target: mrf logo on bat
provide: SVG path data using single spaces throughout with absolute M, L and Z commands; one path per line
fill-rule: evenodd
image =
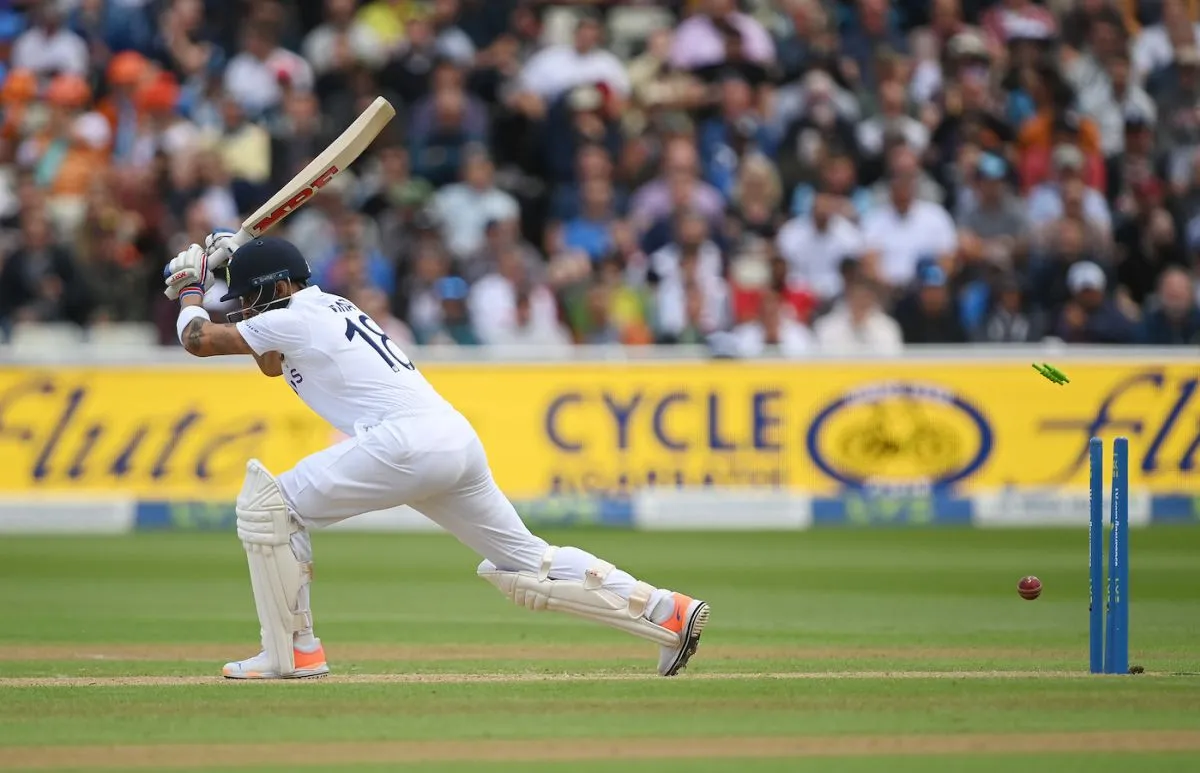
M 253 226 L 254 233 L 260 234 L 271 228 L 274 224 L 302 205 L 324 187 L 340 170 L 338 166 L 332 165 L 313 180 L 309 185 L 302 189 L 268 215 L 257 222 Z

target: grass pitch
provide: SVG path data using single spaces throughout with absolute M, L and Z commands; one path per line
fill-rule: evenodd
M 314 613 L 335 674 L 325 681 L 233 684 L 217 677 L 222 662 L 254 654 L 257 632 L 243 552 L 233 535 L 187 534 L 0 540 L 0 770 L 301 770 L 562 771 L 809 771 L 1179 771 L 1200 769 L 1200 585 L 1197 581 L 1200 528 L 1158 528 L 1131 533 L 1131 661 L 1147 669 L 1139 676 L 1088 676 L 1086 531 L 832 530 L 776 534 L 652 534 L 577 530 L 543 535 L 553 542 L 583 546 L 649 581 L 702 596 L 713 604 L 713 619 L 690 671 L 673 680 L 654 677 L 655 647 L 570 618 L 516 609 L 474 574 L 475 556 L 446 536 L 317 534 Z M 1015 583 L 1024 574 L 1038 574 L 1046 589 L 1035 603 L 1019 599 Z

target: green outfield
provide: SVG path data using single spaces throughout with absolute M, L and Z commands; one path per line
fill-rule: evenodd
M 647 534 L 594 530 L 545 533 L 552 542 L 583 546 L 649 581 L 702 596 L 713 604 L 712 621 L 690 670 L 674 680 L 654 677 L 654 646 L 565 617 L 516 609 L 474 574 L 475 556 L 443 535 L 317 534 L 314 612 L 335 675 L 312 682 L 230 683 L 215 676 L 224 661 L 254 654 L 257 630 L 241 547 L 233 535 L 180 534 L 101 538 L 1 538 L 0 543 L 0 770 L 392 771 L 398 770 L 517 772 L 666 771 L 1193 771 L 1200 765 L 1200 528 L 1161 528 L 1131 533 L 1131 660 L 1147 673 L 1120 677 L 1087 676 L 1086 531 L 870 530 L 740 534 Z M 1015 583 L 1026 574 L 1038 574 L 1046 588 L 1037 602 L 1020 600 Z

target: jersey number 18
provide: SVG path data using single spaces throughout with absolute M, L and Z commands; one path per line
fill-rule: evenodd
M 363 314 L 359 316 L 359 324 L 355 324 L 351 319 L 346 318 L 346 339 L 351 342 L 357 335 L 370 346 L 394 372 L 398 372 L 401 367 L 411 371 L 416 369 L 411 361 L 405 358 L 401 352 L 393 348 L 391 340 L 367 315 Z

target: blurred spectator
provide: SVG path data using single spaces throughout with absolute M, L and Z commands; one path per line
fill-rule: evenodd
M 754 93 L 749 83 L 740 75 L 731 75 L 723 78 L 720 84 L 719 115 L 704 122 L 699 128 L 699 155 L 706 160 L 704 177 L 727 199 L 731 196 L 736 182 L 738 168 L 744 157 L 759 154 L 773 155 L 775 140 L 765 116 L 761 115 L 754 103 Z
M 1055 148 L 1053 154 L 1054 179 L 1041 184 L 1029 192 L 1027 209 L 1030 225 L 1036 227 L 1062 216 L 1064 189 L 1075 181 L 1086 182 L 1083 173 L 1085 162 L 1083 154 L 1075 146 L 1063 144 Z M 1083 192 L 1083 208 L 1088 219 L 1106 230 L 1111 229 L 1112 220 L 1108 205 L 1103 193 L 1088 185 Z
M 391 45 L 381 38 L 380 43 L 393 54 L 380 74 L 380 81 L 396 94 L 404 104 L 411 104 L 428 94 L 431 86 L 430 74 L 438 58 L 436 36 L 431 23 L 423 18 L 414 18 L 405 29 L 407 39 L 401 44 Z M 364 13 L 360 12 L 358 19 L 362 20 Z M 376 6 L 383 4 L 377 1 Z
M 582 11 L 578 19 L 572 44 L 547 47 L 532 57 L 521 70 L 520 89 L 547 104 L 578 86 L 603 84 L 606 89 L 622 97 L 628 96 L 630 89 L 629 79 L 624 66 L 618 58 L 602 47 L 603 31 L 600 18 L 589 11 Z
M 506 221 L 520 218 L 519 205 L 512 196 L 496 187 L 494 180 L 494 167 L 484 148 L 477 146 L 465 148 L 461 170 L 461 182 L 444 187 L 435 196 L 433 209 L 442 225 L 442 233 L 446 244 L 455 255 L 464 257 L 475 251 L 482 245 L 487 224 L 492 221 Z
M 1197 307 L 1196 294 L 1192 280 L 1186 272 L 1176 267 L 1165 269 L 1160 277 L 1155 302 L 1143 320 L 1139 338 L 1141 342 L 1153 345 L 1194 345 L 1200 343 L 1200 311 Z
M 191 88 L 198 90 L 204 87 L 206 82 L 226 61 L 226 52 L 218 42 L 215 27 L 219 19 L 206 20 L 204 0 L 172 0 L 158 18 L 158 38 L 146 53 L 172 71 L 181 82 L 188 83 Z M 120 4 L 111 2 L 104 5 L 112 7 Z
M 730 303 L 728 288 L 719 268 L 720 258 L 711 242 L 702 241 L 707 223 L 695 213 L 681 215 L 677 242 L 651 256 L 651 265 L 655 275 L 655 312 L 654 328 L 657 341 L 661 343 L 695 341 L 727 326 Z
M 936 262 L 927 262 L 922 267 L 917 278 L 915 291 L 899 304 L 896 314 L 906 344 L 958 344 L 967 342 L 967 338 L 959 318 L 959 313 L 950 290 L 946 273 Z
M 611 229 L 616 216 L 613 206 L 613 193 L 611 183 L 601 177 L 584 183 L 582 187 L 582 212 L 562 225 L 562 248 L 582 251 L 593 261 L 597 262 L 608 255 L 613 248 Z
M 16 250 L 0 265 L 0 327 L 9 331 L 14 323 L 69 321 L 81 326 L 87 322 L 93 303 L 82 272 L 70 251 L 54 242 L 49 222 L 40 212 L 29 212 L 22 218 L 21 238 Z
M 120 164 L 130 159 L 138 131 L 138 107 L 135 96 L 143 80 L 152 74 L 150 65 L 142 55 L 133 51 L 126 51 L 116 55 L 110 60 L 107 70 L 108 94 L 97 106 L 98 111 L 108 120 L 113 140 L 112 155 L 114 162 Z
M 1037 5 L 1031 0 L 1000 0 L 983 15 L 982 22 L 984 28 L 994 41 L 1002 45 L 1018 40 L 1047 40 L 1056 36 L 1058 30 L 1056 21 L 1052 13 L 1047 9 Z
M 1133 62 L 1139 81 L 1161 72 L 1171 65 L 1181 48 L 1200 46 L 1200 23 L 1196 23 L 1186 0 L 1161 0 L 1161 20 L 1157 23 L 1145 26 L 1137 36 L 1132 49 Z
M 788 314 L 787 309 L 776 292 L 768 292 L 763 295 L 757 319 L 738 325 L 733 331 L 733 342 L 736 353 L 743 357 L 778 356 L 789 358 L 801 358 L 813 350 L 813 339 L 810 330 Z
M 893 79 L 880 85 L 879 113 L 858 124 L 856 135 L 860 152 L 866 158 L 879 158 L 884 152 L 884 136 L 893 135 L 902 139 L 903 143 L 918 154 L 923 153 L 929 143 L 929 131 L 922 123 L 908 114 L 906 103 L 907 99 L 904 84 Z
M 778 31 L 775 36 L 775 46 L 780 74 L 785 80 L 799 77 L 816 62 L 826 41 L 822 40 L 829 31 L 830 24 L 827 11 L 819 0 L 786 0 L 781 3 L 783 7 Z
M 780 229 L 777 240 L 778 251 L 787 262 L 790 278 L 802 283 L 823 299 L 835 297 L 842 292 L 841 274 L 839 270 L 842 260 L 848 257 L 860 257 L 864 249 L 863 237 L 857 226 L 838 212 L 838 199 L 834 194 L 823 190 L 816 195 L 810 215 L 793 218 Z
M 980 157 L 974 203 L 966 209 L 961 220 L 962 229 L 983 240 L 982 247 L 989 257 L 999 262 L 1010 263 L 1014 255 L 1023 252 L 1029 227 L 1023 207 L 1008 185 L 1008 166 L 1002 158 L 991 154 L 985 154 Z
M 886 152 L 887 168 L 882 178 L 869 189 L 870 201 L 868 210 L 880 206 L 887 206 L 893 196 L 892 185 L 888 176 L 898 174 L 903 177 L 912 177 L 915 182 L 914 195 L 917 200 L 942 204 L 945 197 L 945 192 L 937 181 L 921 167 L 920 158 L 916 152 L 896 138 L 894 142 Z
M 1159 276 L 1168 266 L 1182 264 L 1186 261 L 1182 243 L 1173 218 L 1164 206 L 1164 187 L 1157 179 L 1147 178 L 1133 184 L 1134 213 L 1120 224 L 1115 234 L 1116 247 L 1118 251 L 1117 284 L 1135 304 L 1141 304 L 1153 293 L 1159 282 Z
M 1092 37 L 1099 37 L 1101 30 L 1105 31 L 1104 50 L 1077 57 L 1069 64 L 1067 73 L 1079 90 L 1078 101 L 1082 110 L 1095 119 L 1101 135 L 1101 148 L 1106 159 L 1118 156 L 1125 148 L 1126 115 L 1136 114 L 1149 124 L 1155 123 L 1157 112 L 1155 103 L 1140 85 L 1132 80 L 1129 55 L 1117 36 L 1124 34 L 1115 21 L 1095 22 Z
M 439 279 L 434 286 L 435 295 L 440 305 L 440 317 L 437 327 L 428 337 L 428 343 L 435 345 L 449 345 L 472 346 L 481 344 L 472 324 L 466 301 L 469 291 L 467 283 L 460 277 L 450 276 Z
M 545 286 L 532 282 L 519 247 L 513 245 L 500 249 L 494 270 L 478 280 L 470 290 L 468 307 L 472 324 L 482 342 L 492 343 L 495 336 L 511 334 L 519 323 L 518 300 L 524 296 L 529 306 L 528 313 L 530 319 L 526 322 L 535 328 L 534 336 L 548 336 L 558 329 L 557 306 L 552 292 Z
M 723 257 L 719 247 L 710 239 L 709 224 L 697 210 L 682 209 L 675 217 L 672 241 L 648 257 L 648 280 L 656 287 L 657 315 L 655 330 L 660 339 L 669 339 L 678 334 L 683 324 L 682 314 L 690 285 L 694 285 L 704 294 L 706 321 L 711 330 L 725 322 L 728 305 L 727 290 L 723 279 L 724 273 Z
M 384 48 L 389 51 L 399 50 L 406 41 L 406 33 L 411 41 L 411 29 L 417 22 L 422 21 L 422 4 L 411 0 L 372 0 L 360 8 L 355 20 L 369 30 Z
M 801 184 L 794 189 L 790 207 L 791 213 L 799 218 L 810 215 L 813 209 L 818 189 L 825 191 L 832 199 L 833 209 L 842 217 L 857 224 L 873 204 L 871 191 L 857 184 L 854 159 L 846 153 L 834 152 L 821 161 L 818 181 L 813 184 Z
M 1157 176 L 1158 160 L 1154 147 L 1153 123 L 1149 116 L 1137 110 L 1129 110 L 1124 117 L 1124 136 L 1121 155 L 1111 163 L 1108 197 L 1111 201 L 1115 219 L 1132 214 L 1134 209 L 1133 184 L 1142 180 Z
M 431 93 L 416 102 L 412 106 L 409 128 L 410 136 L 423 138 L 436 131 L 439 117 L 439 96 L 448 91 L 462 102 L 462 121 L 459 125 L 464 135 L 477 142 L 486 142 L 488 134 L 488 114 L 486 105 L 478 98 L 466 91 L 466 72 L 458 63 L 449 59 L 435 60 L 428 81 Z
M 355 18 L 357 0 L 324 0 L 324 21 L 307 35 L 303 42 L 302 50 L 317 79 L 332 73 L 343 73 L 353 66 L 360 64 L 370 68 L 379 67 L 386 59 L 386 49 L 373 30 L 360 19 Z
M 1028 190 L 1050 179 L 1060 171 L 1061 158 L 1068 149 L 1072 154 L 1072 164 L 1089 187 L 1103 192 L 1106 185 L 1106 172 L 1099 130 L 1094 121 L 1070 111 L 1064 112 L 1051 108 L 1026 122 L 1021 130 L 1018 143 L 1020 150 L 1019 173 L 1023 190 Z
M 778 174 L 767 156 L 754 154 L 745 158 L 739 167 L 738 178 L 731 193 L 729 213 L 726 219 L 725 236 L 728 241 L 736 244 L 751 238 L 774 239 L 783 220 L 781 211 L 782 191 Z
M 1063 308 L 1055 328 L 1056 336 L 1067 343 L 1120 344 L 1133 342 L 1137 331 L 1134 325 L 1105 295 L 1107 281 L 1103 269 L 1091 261 L 1080 261 L 1071 266 L 1066 281 L 1071 297 Z
M 610 153 L 616 153 L 620 144 L 619 125 L 612 115 L 617 108 L 616 103 L 599 88 L 592 86 L 578 86 L 551 105 L 543 126 L 544 140 L 540 143 L 539 154 L 547 177 L 554 182 L 570 180 L 573 176 L 577 149 L 586 145 L 601 145 Z
M 754 18 L 737 10 L 736 0 L 699 0 L 697 10 L 676 28 L 670 51 L 670 63 L 675 68 L 707 75 L 724 66 L 741 69 L 743 75 L 750 77 L 761 77 L 775 61 L 774 42 L 763 26 Z
M 443 306 L 439 283 L 449 275 L 450 261 L 439 244 L 424 239 L 414 248 L 410 270 L 398 288 L 393 304 L 412 329 L 415 338 L 419 344 L 429 343 L 440 329 L 443 318 Z
M 614 207 L 617 212 L 625 211 L 628 201 L 628 192 L 615 186 L 613 182 L 613 165 L 611 156 L 603 145 L 596 143 L 585 143 L 577 148 L 575 155 L 574 179 L 570 182 L 559 183 L 551 194 L 549 204 L 549 216 L 552 221 L 561 222 L 578 216 L 582 210 L 582 189 L 589 182 L 597 180 L 607 182 L 613 187 Z
M 513 323 L 491 333 L 489 342 L 495 345 L 516 346 L 535 346 L 545 349 L 549 348 L 556 349 L 571 346 L 572 340 L 566 328 L 555 319 L 537 322 L 533 310 L 533 303 L 529 292 L 521 288 L 517 293 L 515 299 Z
M 816 321 L 813 332 L 818 345 L 828 352 L 840 354 L 866 353 L 879 354 L 894 354 L 901 351 L 903 344 L 902 334 L 899 324 L 882 310 L 876 289 L 869 281 L 859 279 L 847 286 L 842 300 L 837 303 L 829 313 Z
M 328 140 L 323 129 L 322 117 L 320 113 L 320 104 L 315 95 L 309 92 L 294 92 L 285 97 L 282 113 L 274 124 L 270 137 L 270 151 L 267 164 L 269 170 L 271 190 L 277 190 L 285 184 L 327 146 Z
M 788 308 L 788 313 L 798 321 L 807 325 L 814 315 L 819 299 L 803 282 L 790 277 L 788 261 L 778 255 L 772 255 L 768 258 L 759 252 L 747 252 L 730 269 L 730 289 L 733 319 L 739 323 L 759 317 L 760 305 L 765 294 L 775 293 Z
M 232 180 L 233 192 L 239 211 L 250 212 L 256 209 L 269 197 L 272 191 L 266 186 L 271 177 L 271 138 L 269 133 L 262 125 L 247 120 L 240 104 L 232 98 L 226 98 L 221 102 L 222 130 L 215 136 L 210 135 L 206 138 L 216 150 Z
M 630 202 L 630 216 L 644 230 L 660 219 L 669 217 L 672 211 L 673 185 L 682 191 L 682 198 L 711 222 L 718 222 L 724 212 L 725 203 L 719 191 L 698 177 L 699 163 L 695 144 L 687 138 L 674 138 L 665 146 L 659 176 L 636 190 Z
M 1097 253 L 1099 246 L 1094 240 L 1090 239 L 1086 223 L 1078 219 L 1064 218 L 1055 224 L 1048 239 L 1042 246 L 1030 270 L 1031 282 L 1030 289 L 1039 304 L 1055 317 L 1072 294 L 1067 283 L 1068 272 L 1074 264 L 1084 261 L 1096 263 L 1100 259 Z
M 395 268 L 379 250 L 369 244 L 366 237 L 364 217 L 357 215 L 351 215 L 339 220 L 336 225 L 338 241 L 334 255 L 323 259 L 314 255 L 317 259 L 313 267 L 315 283 L 345 298 L 364 289 L 375 289 L 389 296 L 395 289 Z
M 477 126 L 472 127 L 468 113 L 469 99 L 462 89 L 445 88 L 432 96 L 432 120 L 413 127 L 410 139 L 410 146 L 414 173 L 436 186 L 447 185 L 455 180 L 464 167 L 469 166 L 473 148 L 476 155 L 486 155 L 486 150 L 481 144 L 485 139 Z
M 863 236 L 866 250 L 877 267 L 878 278 L 891 286 L 903 286 L 914 278 L 918 261 L 927 256 L 942 258 L 953 255 L 957 245 L 956 229 L 950 216 L 940 204 L 920 200 L 916 197 L 919 170 L 907 156 L 899 156 L 888 181 L 890 196 L 888 202 L 871 210 L 863 219 Z
M 282 101 L 285 87 L 306 90 L 313 85 L 313 72 L 308 63 L 297 54 L 278 45 L 276 31 L 263 24 L 249 26 L 242 32 L 241 51 L 230 59 L 224 75 L 224 88 L 249 116 L 256 118 L 277 107 Z
M 1190 167 L 1190 158 L 1200 147 L 1200 117 L 1195 109 L 1200 97 L 1200 50 L 1193 45 L 1176 51 L 1174 78 L 1163 84 L 1156 95 L 1158 110 L 1157 131 L 1155 145 L 1158 151 L 1166 155 L 1169 172 L 1173 181 L 1183 176 Z
M 1046 332 L 1045 314 L 1035 304 L 1029 303 L 1016 276 L 1007 274 L 996 283 L 992 307 L 975 336 L 976 340 L 989 343 L 1029 343 L 1041 340 Z
M 46 77 L 60 74 L 87 75 L 90 58 L 87 46 L 83 39 L 65 27 L 61 3 L 55 2 L 43 2 L 35 4 L 31 15 L 29 28 L 17 38 L 11 53 L 11 67 L 29 70 L 40 76 Z
M 840 66 L 841 73 L 847 82 L 858 88 L 871 89 L 879 82 L 876 69 L 877 58 L 881 55 L 907 54 L 907 41 L 896 25 L 891 0 L 857 0 L 854 20 L 848 23 L 842 38 L 841 48 L 843 57 Z

